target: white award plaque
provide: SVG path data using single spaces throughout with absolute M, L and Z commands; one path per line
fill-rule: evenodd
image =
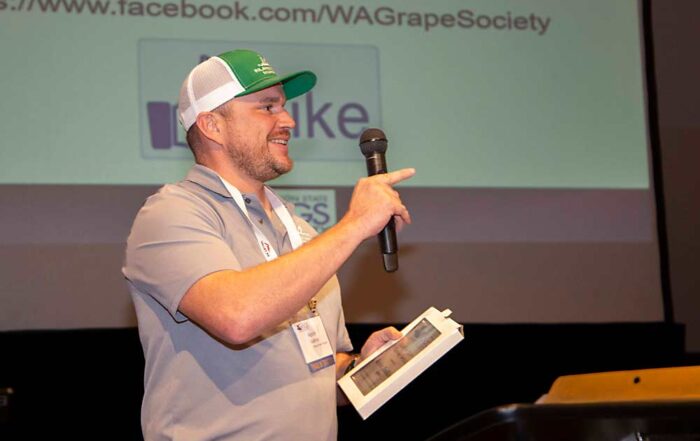
M 338 384 L 363 419 L 368 417 L 464 338 L 462 326 L 448 317 L 452 312 L 448 309 L 441 312 L 434 307 L 430 307 L 401 331 L 404 337 L 388 342 L 338 380 Z

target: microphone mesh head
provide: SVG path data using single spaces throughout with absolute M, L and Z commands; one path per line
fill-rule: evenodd
M 385 153 L 387 148 L 388 143 L 386 136 L 382 130 L 375 128 L 369 128 L 362 133 L 359 144 L 361 150 L 364 156 L 368 157 L 369 156 L 376 153 Z

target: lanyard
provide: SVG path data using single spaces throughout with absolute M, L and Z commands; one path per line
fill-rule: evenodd
M 271 261 L 277 258 L 278 256 L 271 243 L 264 234 L 255 224 L 251 219 L 240 191 L 223 178 L 219 176 L 220 180 L 224 185 L 237 205 L 245 215 L 254 232 L 259 247 L 267 261 Z M 302 243 L 301 236 L 293 219 L 287 208 L 277 196 L 265 185 L 265 193 L 274 211 L 286 229 L 293 249 L 297 249 Z

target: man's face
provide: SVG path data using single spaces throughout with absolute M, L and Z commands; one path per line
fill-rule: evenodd
M 234 99 L 228 103 L 226 123 L 226 142 L 224 146 L 233 162 L 239 169 L 250 177 L 260 182 L 268 181 L 290 171 L 293 165 L 293 161 L 288 155 L 288 148 L 287 144 L 291 136 L 290 130 L 295 127 L 295 123 L 284 107 L 286 100 L 281 84 L 248 95 Z

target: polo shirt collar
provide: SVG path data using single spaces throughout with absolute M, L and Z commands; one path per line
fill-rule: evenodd
M 199 185 L 206 189 L 214 192 L 226 198 L 232 198 L 218 175 L 214 170 L 200 164 L 195 164 L 188 172 L 185 178 L 186 181 L 189 181 Z

